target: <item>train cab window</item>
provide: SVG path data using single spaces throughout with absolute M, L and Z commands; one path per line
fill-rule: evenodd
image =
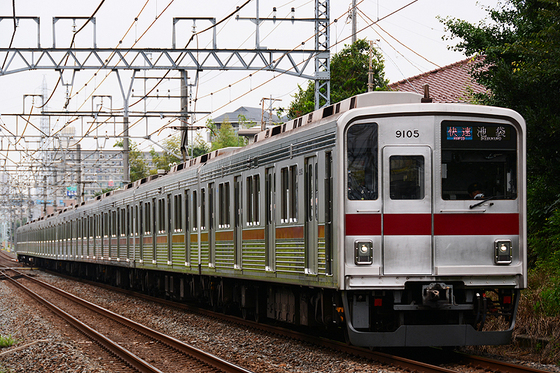
M 406 199 L 411 200 L 419 200 L 425 197 L 424 182 L 425 177 L 424 174 L 424 156 L 391 156 L 389 160 L 390 172 L 390 198 L 393 200 L 402 200 Z
M 378 197 L 378 125 L 375 123 L 357 123 L 348 128 L 347 135 L 347 169 L 348 177 L 347 181 L 348 199 L 353 200 L 376 200 Z
M 442 168 L 441 172 L 442 182 L 442 200 L 449 200 L 494 199 L 517 199 L 517 132 L 513 126 L 505 124 L 494 124 L 477 122 L 443 121 L 441 130 L 442 138 Z

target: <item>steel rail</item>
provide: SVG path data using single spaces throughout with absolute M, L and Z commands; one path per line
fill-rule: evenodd
M 455 353 L 458 355 L 459 359 L 462 364 L 468 364 L 474 367 L 478 367 L 487 371 L 498 371 L 510 373 L 542 373 L 546 371 L 522 365 L 514 364 L 506 362 L 494 360 L 483 357 L 460 353 Z
M 16 286 L 44 305 L 57 315 L 61 317 L 85 335 L 98 343 L 107 350 L 135 369 L 142 373 L 164 373 L 148 363 L 95 330 L 40 296 L 17 281 L 4 273 L 4 277 Z M 28 275 L 12 270 L 22 276 L 30 278 Z
M 79 281 L 110 290 L 137 297 L 175 308 L 189 311 L 247 327 L 269 333 L 296 340 L 310 343 L 314 345 L 345 353 L 400 368 L 427 373 L 456 373 L 456 371 L 418 361 L 377 351 L 371 351 L 367 349 L 349 345 L 336 341 L 318 337 L 287 329 L 242 319 L 238 317 L 223 314 L 189 305 L 158 298 L 124 289 L 117 288 L 107 285 L 94 282 L 88 280 L 80 279 Z M 47 272 L 57 276 L 75 280 L 75 278 L 50 271 Z
M 209 366 L 224 372 L 233 373 L 252 373 L 251 371 L 233 364 L 216 356 L 189 345 L 177 339 L 154 330 L 125 317 L 92 303 L 37 279 L 31 277 L 23 273 L 12 270 L 27 279 L 34 282 L 87 308 L 122 324 L 172 348 L 188 355 Z
M 45 271 L 53 275 L 73 280 L 78 280 L 83 283 L 147 300 L 167 306 L 196 313 L 247 327 L 309 343 L 345 353 L 401 368 L 430 373 L 448 373 L 457 371 L 404 357 L 353 346 L 336 341 L 312 336 L 287 329 L 247 320 L 234 316 L 226 315 L 187 304 L 179 303 L 116 287 L 84 279 L 80 279 L 51 271 Z M 545 373 L 546 371 L 520 365 L 507 363 L 467 354 L 455 353 L 457 357 L 456 361 L 462 364 L 470 364 L 474 366 L 479 366 L 491 371 L 499 371 L 517 373 Z

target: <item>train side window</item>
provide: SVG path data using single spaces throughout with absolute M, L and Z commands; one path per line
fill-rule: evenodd
M 119 234 L 122 238 L 123 237 L 128 235 L 128 208 L 123 208 L 121 209 L 120 210 L 120 230 Z
M 193 231 L 196 231 L 198 228 L 198 206 L 197 191 L 193 191 L 192 194 L 192 209 L 193 209 L 192 213 L 192 217 Z
M 247 215 L 247 226 L 255 226 L 260 224 L 259 204 L 260 196 L 260 175 L 248 176 L 246 180 L 247 192 Z
M 281 222 L 284 223 L 297 221 L 297 164 L 292 166 L 281 169 L 280 181 L 281 183 Z
M 111 212 L 112 216 L 111 218 L 112 228 L 111 235 L 112 237 L 116 237 L 117 235 L 117 211 L 115 210 Z
M 144 229 L 145 229 L 144 233 L 146 234 L 150 234 L 151 232 L 151 203 L 146 203 L 144 207 Z
M 175 232 L 180 232 L 183 230 L 182 213 L 183 204 L 182 199 L 182 194 L 178 194 L 174 196 L 174 228 Z
M 219 184 L 219 219 L 218 223 L 220 228 L 230 228 L 230 186 L 229 182 Z
M 353 200 L 376 200 L 378 197 L 378 125 L 375 123 L 357 123 L 348 128 L 347 135 L 347 170 L 348 176 L 347 181 L 348 199 Z
M 200 198 L 201 209 L 199 210 L 201 211 L 200 216 L 200 221 L 201 229 L 205 229 L 206 225 L 206 197 L 205 188 L 201 189 Z
M 425 198 L 424 181 L 425 178 L 424 173 L 424 156 L 391 156 L 389 161 L 390 165 L 390 198 L 394 200 L 419 200 Z
M 165 228 L 165 223 L 166 221 L 165 216 L 166 216 L 165 212 L 165 208 L 166 204 L 165 203 L 165 199 L 159 199 L 158 202 L 158 233 L 164 233 L 166 229 Z
M 108 213 L 104 213 L 103 216 L 103 237 L 109 237 L 109 215 Z
M 289 216 L 290 222 L 298 222 L 298 206 L 297 202 L 298 198 L 298 181 L 297 183 L 298 170 L 297 165 L 292 165 L 294 166 L 290 166 L 290 177 L 289 188 L 290 192 L 289 196 L 290 206 Z
M 253 212 L 252 205 L 253 188 L 252 177 L 247 177 L 246 182 L 246 200 L 247 206 L 246 211 L 247 225 L 252 225 L 253 218 L 252 217 Z
M 288 221 L 288 209 L 289 187 L 289 170 L 287 167 L 281 169 L 281 222 L 283 223 Z

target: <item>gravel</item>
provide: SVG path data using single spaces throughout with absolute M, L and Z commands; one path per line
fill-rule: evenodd
M 14 346 L 0 349 L 0 372 L 85 372 L 105 372 L 98 362 L 92 359 L 85 354 L 80 342 L 69 338 L 50 320 L 55 317 L 46 310 L 46 314 L 39 314 L 36 310 L 41 310 L 34 301 L 23 295 L 5 282 L 0 280 L 0 335 L 13 337 L 17 342 Z
M 402 372 L 395 368 L 385 366 L 351 356 L 321 349 L 315 346 L 268 335 L 242 327 L 223 323 L 214 319 L 177 310 L 139 299 L 59 278 L 34 270 L 38 278 L 161 332 L 168 334 L 202 350 L 212 353 L 254 372 L 369 372 Z M 5 281 L 0 281 L 0 334 L 13 336 L 18 342 L 12 347 L 0 349 L 0 373 L 10 372 L 106 372 L 102 360 L 90 352 L 91 343 L 67 330 L 53 315 Z

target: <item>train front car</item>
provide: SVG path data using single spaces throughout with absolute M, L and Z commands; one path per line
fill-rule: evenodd
M 526 287 L 526 258 L 525 125 L 522 117 L 508 109 L 458 104 L 417 103 L 413 104 L 381 106 L 352 110 L 339 119 L 339 137 L 344 143 L 338 162 L 341 179 L 338 186 L 342 206 L 339 217 L 344 223 L 339 230 L 343 285 L 343 300 L 349 338 L 352 344 L 364 346 L 450 346 L 504 344 L 510 341 L 521 289 Z

